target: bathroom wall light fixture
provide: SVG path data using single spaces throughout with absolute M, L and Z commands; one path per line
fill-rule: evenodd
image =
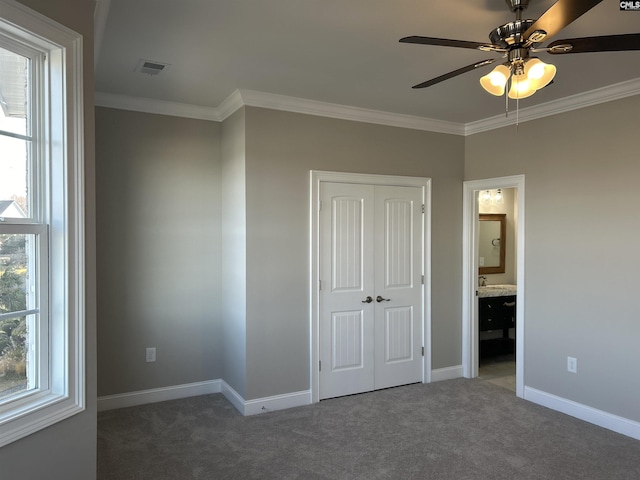
M 493 197 L 493 203 L 496 205 L 502 205 L 504 202 L 503 193 L 502 195 L 501 189 L 498 189 L 496 193 Z
M 481 203 L 486 206 L 492 205 L 491 204 L 492 198 L 492 194 L 488 189 L 481 194 Z
M 496 190 L 487 190 L 481 193 L 480 197 L 480 201 L 484 206 L 497 205 L 504 205 L 504 198 L 501 189 Z

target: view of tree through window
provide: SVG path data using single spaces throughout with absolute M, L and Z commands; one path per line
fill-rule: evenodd
M 27 262 L 25 235 L 0 235 L 0 313 L 22 312 L 27 310 L 26 288 Z M 7 395 L 26 388 L 27 382 L 27 329 L 26 316 L 9 317 L 0 320 L 0 397 Z
M 35 245 L 35 235 L 16 233 L 6 233 L 10 225 L 30 216 L 30 211 L 27 190 L 32 143 L 29 122 L 29 60 L 10 51 L 0 48 L 0 330 L 0 400 L 28 388 L 29 356 L 29 323 L 33 323 L 33 317 L 31 301 L 34 259 L 30 257 Z

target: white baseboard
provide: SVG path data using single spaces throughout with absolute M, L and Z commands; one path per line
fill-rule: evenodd
M 285 409 L 300 406 L 312 404 L 311 393 L 310 389 L 305 391 L 302 391 L 250 400 L 245 402 L 245 415 L 253 415 L 266 412 Z
M 250 400 L 245 400 L 230 386 L 222 379 L 221 392 L 234 406 L 242 415 L 247 416 L 300 406 L 312 404 L 311 394 L 310 390 L 295 392 L 279 395 Z
M 221 380 L 221 392 L 234 407 L 243 415 L 245 415 L 244 410 L 245 401 L 241 395 L 237 393 L 234 389 L 223 380 Z
M 97 402 L 97 411 L 103 411 L 146 404 L 195 396 L 221 392 L 221 380 L 212 380 L 208 381 L 153 389 L 98 397 Z
M 296 392 L 250 400 L 246 400 L 222 379 L 160 388 L 99 397 L 97 401 L 97 411 L 103 411 L 153 403 L 214 393 L 222 393 L 237 410 L 244 416 L 252 415 L 299 406 L 312 404 L 311 390 Z
M 431 375 L 431 381 L 434 382 L 448 380 L 463 377 L 463 368 L 461 364 L 457 366 L 448 367 L 432 370 Z
M 603 411 L 560 397 L 529 387 L 525 387 L 524 395 L 524 399 L 599 426 L 630 437 L 640 440 L 640 422 L 638 422 Z

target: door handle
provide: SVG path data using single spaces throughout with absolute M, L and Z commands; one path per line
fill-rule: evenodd
M 376 299 L 377 302 L 379 303 L 385 301 L 390 301 L 390 299 L 386 299 L 382 297 L 379 294 Z
M 366 299 L 361 302 L 362 303 L 372 303 L 373 300 L 371 296 L 367 296 Z

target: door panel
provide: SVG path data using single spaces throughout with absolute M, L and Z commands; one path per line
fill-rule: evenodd
M 414 353 L 412 341 L 414 337 L 413 326 L 413 309 L 410 307 L 400 307 L 396 308 L 385 308 L 385 363 L 412 361 Z
M 321 189 L 320 236 L 320 278 L 326 286 L 322 286 L 320 293 L 320 360 L 322 364 L 320 375 L 320 399 L 373 390 L 374 375 L 373 364 L 373 332 L 374 308 L 373 303 L 362 303 L 373 291 L 373 188 L 368 185 L 323 183 Z
M 412 277 L 414 252 L 411 247 L 412 243 L 413 217 L 413 203 L 407 199 L 391 198 L 384 198 L 384 224 L 381 231 L 375 233 L 385 235 L 384 252 L 384 268 L 385 288 L 411 288 L 413 281 Z
M 422 200 L 422 188 L 413 187 L 378 186 L 375 192 L 376 212 L 375 223 L 375 283 L 376 297 L 381 296 L 384 300 L 376 302 L 375 321 L 375 388 L 379 389 L 421 381 L 422 377 L 422 277 L 422 233 L 423 229 Z
M 320 237 L 320 277 L 323 284 L 320 293 L 320 399 L 422 381 L 422 285 L 422 189 L 417 187 L 400 187 L 329 183 L 322 182 L 321 186 Z
M 364 328 L 364 317 L 362 311 L 355 311 L 351 312 L 333 312 L 332 317 L 332 369 L 333 373 L 343 370 L 363 368 L 364 364 L 363 352 Z
M 331 216 L 332 249 L 331 253 L 332 291 L 336 292 L 363 291 L 363 262 L 368 259 L 363 258 L 363 237 L 365 233 L 363 229 L 363 221 L 366 197 L 362 196 L 355 197 L 351 196 L 336 195 L 331 198 L 332 218 Z

